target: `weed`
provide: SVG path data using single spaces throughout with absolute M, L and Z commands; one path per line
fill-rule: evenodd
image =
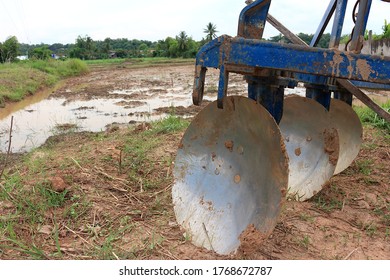
M 66 200 L 66 196 L 68 192 L 67 190 L 60 192 L 60 193 L 50 189 L 49 184 L 48 182 L 41 182 L 43 183 L 38 183 L 36 186 L 42 196 L 44 200 L 44 204 L 43 209 L 55 207 L 59 207 L 63 206 Z
M 112 227 L 109 232 L 110 232 L 103 242 L 101 246 L 97 249 L 97 253 L 100 259 L 112 259 L 117 256 L 112 252 L 114 252 L 115 242 L 123 237 L 124 233 L 129 232 L 134 228 L 133 224 L 131 224 L 119 228 L 119 229 L 114 231 Z
M 54 218 L 55 226 L 54 232 L 53 235 L 55 236 L 53 236 L 55 243 L 55 244 L 57 251 L 57 253 L 61 258 L 62 254 L 61 249 L 59 241 L 59 234 L 58 225 L 55 219 Z
M 80 130 L 80 126 L 78 124 L 74 123 L 65 123 L 61 124 L 57 123 L 51 131 L 53 134 L 54 135 L 58 135 L 66 133 L 74 133 Z
M 300 216 L 299 216 L 302 221 L 312 222 L 314 221 L 314 217 L 311 216 L 305 213 L 301 213 Z
M 155 133 L 170 133 L 179 131 L 187 127 L 188 127 L 189 123 L 188 121 L 184 119 L 171 114 L 166 118 L 153 124 L 152 132 Z
M 300 246 L 305 247 L 303 248 L 308 249 L 310 244 L 310 239 L 308 235 L 305 235 L 299 242 Z
M 381 218 L 382 223 L 386 226 L 390 226 L 390 203 L 386 203 L 386 205 L 384 206 L 380 206 L 376 207 L 373 211 L 376 215 L 380 216 Z
M 345 196 L 346 196 L 345 191 L 336 184 L 332 183 L 329 187 L 325 188 L 311 199 L 316 207 L 326 212 L 330 212 L 334 210 L 338 210 L 342 209 L 343 205 L 344 204 L 346 199 Z
M 18 240 L 18 236 L 15 232 L 13 223 L 9 223 L 7 227 L 7 229 L 8 237 L 6 237 L 6 241 L 7 241 L 14 246 L 10 246 L 5 244 L 0 244 L 0 248 L 11 249 L 24 253 L 33 257 L 33 258 L 40 259 L 48 259 L 48 258 L 44 252 L 44 251 L 36 247 L 34 243 L 30 244 L 26 244 L 23 242 Z
M 377 226 L 373 223 L 369 224 L 369 225 L 365 227 L 365 231 L 368 236 L 371 237 L 372 237 L 377 234 Z
M 84 199 L 79 195 L 74 194 L 70 199 L 71 203 L 69 206 L 66 206 L 63 212 L 63 217 L 65 218 L 69 218 L 74 221 L 78 221 L 80 218 L 82 216 L 90 209 L 91 205 L 86 199 Z
M 11 196 L 10 198 L 10 193 L 14 192 L 14 190 L 17 190 L 21 188 L 22 186 L 22 178 L 18 173 L 14 173 L 9 175 L 8 174 L 4 174 L 4 178 L 5 178 L 3 185 L 2 183 L 2 188 L 0 188 L 0 198 L 1 200 L 13 198 Z
M 370 159 L 366 159 L 362 160 L 356 161 L 356 164 L 358 168 L 359 172 L 360 173 L 367 176 L 370 175 L 372 171 L 371 166 L 372 168 L 373 161 Z
M 390 132 L 390 123 L 387 122 L 379 116 L 373 111 L 370 108 L 366 107 L 359 107 L 355 106 L 354 109 L 358 115 L 360 119 L 364 124 L 368 124 L 388 131 Z M 381 107 L 388 112 L 390 112 L 390 101 L 386 101 L 388 102 L 382 104 Z

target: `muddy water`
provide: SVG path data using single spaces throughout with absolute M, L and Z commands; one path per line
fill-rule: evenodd
M 152 97 L 146 99 L 136 99 L 129 101 L 119 98 L 99 98 L 88 100 L 79 100 L 69 101 L 65 98 L 50 98 L 47 92 L 38 93 L 34 98 L 27 99 L 20 103 L 13 104 L 0 111 L 0 131 L 1 151 L 6 151 L 9 132 L 11 116 L 14 116 L 12 135 L 12 151 L 15 152 L 27 151 L 39 146 L 50 136 L 62 132 L 64 125 L 72 130 L 89 131 L 100 131 L 105 130 L 106 126 L 113 123 L 124 123 L 146 121 L 153 121 L 165 116 L 165 114 L 154 114 L 153 110 L 161 107 L 180 106 L 186 107 L 191 105 L 191 99 L 189 94 L 168 93 L 164 96 Z M 122 91 L 117 91 L 113 92 L 116 96 L 129 93 L 126 90 Z

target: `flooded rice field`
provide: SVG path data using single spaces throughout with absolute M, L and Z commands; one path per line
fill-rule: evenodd
M 165 67 L 158 67 L 139 69 L 111 69 L 92 71 L 83 77 L 71 78 L 53 89 L 42 91 L 18 103 L 11 104 L 0 110 L 0 122 L 1 150 L 5 151 L 8 146 L 8 140 L 11 123 L 11 116 L 14 116 L 12 134 L 12 152 L 18 152 L 27 151 L 44 143 L 49 136 L 69 130 L 86 131 L 100 131 L 105 130 L 107 126 L 114 123 L 123 124 L 156 120 L 174 112 L 174 108 L 186 108 L 192 105 L 192 90 L 193 66 Z M 216 88 L 217 79 L 210 75 L 210 88 Z M 216 94 L 205 99 L 214 100 Z

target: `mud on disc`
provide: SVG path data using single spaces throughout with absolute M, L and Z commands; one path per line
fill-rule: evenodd
M 282 200 L 286 192 L 288 180 L 288 160 L 279 128 L 270 114 L 264 108 L 248 98 L 236 96 L 225 97 L 223 109 L 218 109 L 216 102 L 209 104 L 195 117 L 182 138 L 175 161 L 174 176 L 175 180 L 172 190 L 174 209 L 177 221 L 195 245 L 209 249 L 221 254 L 228 254 L 236 252 L 239 247 L 249 240 L 253 242 L 260 242 L 271 233 L 276 224 L 280 210 Z

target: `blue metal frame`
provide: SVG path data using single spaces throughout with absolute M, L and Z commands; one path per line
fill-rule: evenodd
M 349 100 L 350 96 L 344 90 L 339 90 L 331 78 L 337 78 L 390 85 L 390 58 L 360 54 L 360 49 L 353 52 L 345 52 L 334 49 L 326 49 L 290 44 L 281 44 L 268 42 L 260 40 L 262 36 L 271 0 L 258 0 L 244 8 L 240 15 L 239 21 L 238 36 L 234 38 L 224 35 L 210 42 L 201 48 L 196 57 L 196 68 L 193 98 L 194 104 L 199 105 L 203 96 L 205 76 L 207 67 L 220 68 L 220 76 L 218 94 L 218 107 L 222 108 L 222 100 L 227 93 L 229 71 L 245 75 L 248 85 L 248 97 L 258 101 L 272 114 L 278 123 L 282 117 L 284 88 L 288 86 L 293 87 L 298 81 L 306 83 L 308 97 L 314 98 L 327 108 L 329 108 L 330 98 L 330 92 L 335 90 L 336 96 L 342 96 L 342 99 Z M 337 47 L 341 36 L 341 32 L 344 20 L 347 0 L 331 0 L 330 4 L 318 29 L 315 37 L 320 37 L 335 10 L 336 12 L 331 38 L 330 48 Z M 367 21 L 371 0 L 362 0 L 359 9 L 365 13 L 358 16 L 357 27 L 351 42 L 355 42 L 355 34 L 364 31 Z

